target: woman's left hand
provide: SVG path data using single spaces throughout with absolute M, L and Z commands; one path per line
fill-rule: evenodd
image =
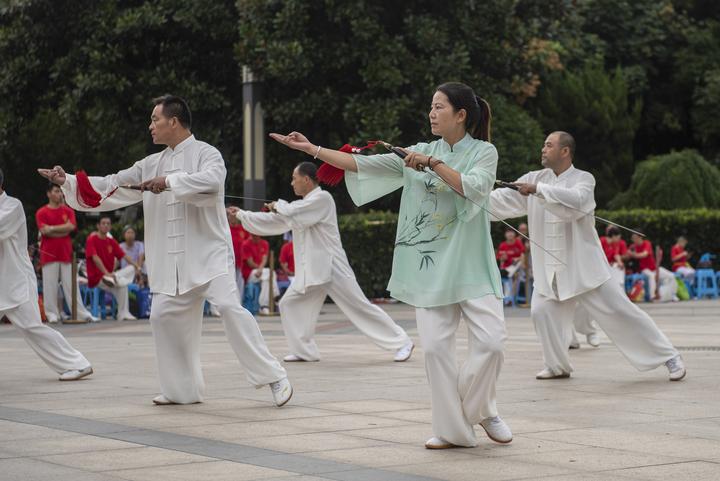
M 429 157 L 425 155 L 415 152 L 408 151 L 404 149 L 403 150 L 408 153 L 404 160 L 406 167 L 422 172 L 429 164 Z

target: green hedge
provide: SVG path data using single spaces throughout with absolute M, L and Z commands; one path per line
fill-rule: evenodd
M 391 271 L 393 250 L 398 214 L 386 212 L 371 212 L 339 216 L 339 225 L 343 244 L 360 285 L 368 297 L 388 297 L 386 287 Z M 598 211 L 597 215 L 631 228 L 639 228 L 655 246 L 658 242 L 666 253 L 662 264 L 669 267 L 669 251 L 677 236 L 682 234 L 688 236 L 690 249 L 699 254 L 706 252 L 720 254 L 720 209 L 696 209 L 668 211 L 644 209 L 632 210 Z M 503 233 L 506 227 L 500 222 L 493 222 L 491 226 L 493 239 L 496 246 L 503 238 Z M 607 224 L 598 221 L 596 225 L 600 235 L 604 233 Z M 515 227 L 525 219 L 514 219 L 508 222 Z M 629 244 L 630 236 L 624 231 L 623 237 Z M 695 262 L 700 255 L 695 255 L 690 261 Z

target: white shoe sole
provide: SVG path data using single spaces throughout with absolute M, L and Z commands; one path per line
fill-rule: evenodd
M 415 347 L 414 343 L 407 356 L 403 358 L 400 359 L 396 358 L 395 357 L 394 362 L 404 362 L 408 360 L 409 360 L 413 353 Z
M 85 372 L 81 372 L 78 376 L 71 378 L 59 378 L 59 380 L 64 382 L 67 381 L 75 381 L 83 378 L 90 375 L 94 372 L 92 368 L 89 369 L 89 370 Z
M 278 404 L 276 402 L 276 406 L 278 407 L 281 407 L 288 403 L 292 397 L 294 393 L 294 391 L 292 387 L 291 388 L 290 394 L 282 403 Z
M 512 437 L 508 440 L 505 441 L 494 438 L 485 427 L 481 424 L 480 425 L 484 430 L 485 431 L 488 438 L 497 443 L 502 444 L 507 444 L 511 443 L 513 439 Z

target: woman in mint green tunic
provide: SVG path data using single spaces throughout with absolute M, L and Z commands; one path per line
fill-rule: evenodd
M 405 148 L 405 160 L 394 154 L 354 155 L 314 145 L 302 134 L 294 132 L 287 135 L 271 134 L 272 138 L 290 147 L 307 153 L 345 171 L 346 186 L 354 202 L 361 205 L 401 188 L 402 193 L 391 276 L 388 289 L 393 297 L 416 307 L 418 329 L 425 356 L 426 370 L 432 393 L 432 413 L 433 435 L 424 445 L 430 449 L 477 445 L 474 424 L 480 424 L 490 438 L 496 442 L 507 443 L 513 439 L 510 430 L 497 414 L 495 385 L 504 359 L 504 342 L 506 338 L 500 279 L 490 235 L 487 202 L 496 177 L 497 151 L 490 142 L 490 106 L 467 86 L 460 83 L 446 83 L 439 86 L 433 96 L 429 116 L 432 133 L 441 139 Z M 468 357 L 458 370 L 455 349 L 455 333 L 462 317 L 468 326 Z

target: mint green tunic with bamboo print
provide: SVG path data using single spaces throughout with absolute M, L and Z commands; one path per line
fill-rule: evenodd
M 452 147 L 443 140 L 417 144 L 407 149 L 442 160 L 450 167 L 461 173 L 463 191 L 474 203 L 458 195 L 433 173 L 420 172 L 404 167 L 404 161 L 392 153 L 367 156 L 353 155 L 358 167 L 358 173 L 346 171 L 345 180 L 348 191 L 355 204 L 360 206 L 401 188 L 402 193 L 391 275 L 388 288 L 392 297 L 416 307 L 433 307 L 452 304 L 489 295 L 502 298 L 500 276 L 494 253 L 487 210 L 488 198 L 495 182 L 498 154 L 493 145 L 467 135 Z

